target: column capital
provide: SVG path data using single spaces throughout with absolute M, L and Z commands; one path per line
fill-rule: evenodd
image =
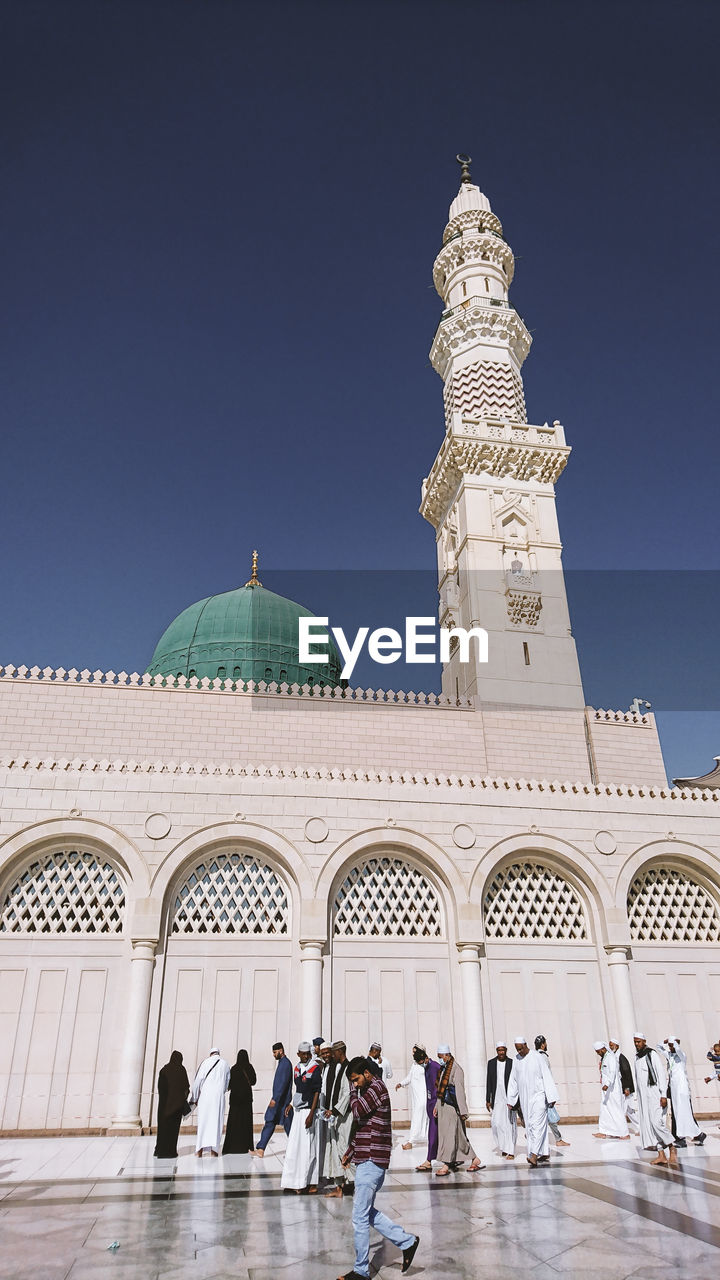
M 458 952 L 458 963 L 479 963 L 484 956 L 484 944 L 477 942 L 462 942 L 458 941 L 456 944 Z
M 325 939 L 321 938 L 301 938 L 299 941 L 301 952 L 301 959 L 321 959 L 325 945 Z
M 158 939 L 153 937 L 132 937 L 131 942 L 133 958 L 154 959 L 156 948 L 158 943 Z
M 627 963 L 632 957 L 632 949 L 630 944 L 614 945 L 606 945 L 605 948 L 609 964 L 620 964 Z

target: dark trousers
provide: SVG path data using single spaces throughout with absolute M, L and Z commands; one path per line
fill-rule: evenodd
M 286 1117 L 283 1113 L 285 1108 L 277 1105 L 273 1107 L 268 1107 L 265 1114 L 263 1128 L 256 1148 L 264 1150 L 278 1125 L 282 1124 L 287 1135 L 289 1136 L 293 1115 L 292 1108 Z

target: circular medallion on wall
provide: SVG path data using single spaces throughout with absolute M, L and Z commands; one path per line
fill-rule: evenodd
M 327 824 L 324 819 L 316 817 L 308 819 L 305 825 L 305 836 L 307 840 L 313 843 L 321 843 L 326 839 L 329 833 L 329 829 Z
M 168 815 L 161 812 L 149 814 L 145 821 L 145 832 L 148 837 L 153 840 L 160 840 L 166 837 L 169 833 L 171 829 L 171 821 Z
M 615 853 L 617 849 L 617 840 L 612 832 L 605 830 L 599 830 L 594 837 L 594 844 L 597 851 L 604 855 L 609 856 Z
M 459 824 L 454 827 L 452 834 L 453 841 L 458 848 L 465 849 L 469 849 L 474 846 L 476 837 L 472 827 L 466 824 Z

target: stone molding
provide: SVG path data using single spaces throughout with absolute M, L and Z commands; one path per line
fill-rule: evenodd
M 145 674 L 108 671 L 71 670 L 22 666 L 17 668 L 10 664 L 0 668 L 0 680 L 21 683 L 60 684 L 73 687 L 91 687 L 194 692 L 209 692 L 241 696 L 277 696 L 283 698 L 312 698 L 320 700 L 355 704 L 360 703 L 449 708 L 462 711 L 475 709 L 473 698 L 458 698 L 432 693 L 326 686 L 294 685 L 220 679 L 155 676 Z
M 610 796 L 678 801 L 702 801 L 720 805 L 720 791 L 707 788 L 680 789 L 665 785 L 627 784 L 610 782 L 594 784 L 572 780 L 479 777 L 470 775 L 448 774 L 419 770 L 411 771 L 375 770 L 364 767 L 294 766 L 267 764 L 162 760 L 96 759 L 14 756 L 0 756 L 0 768 L 30 772 L 43 770 L 58 773 L 99 773 L 184 775 L 198 777 L 229 777 L 304 780 L 323 783 L 332 782 L 410 785 L 488 792 L 525 792 L 593 796 Z
M 494 265 L 502 269 L 508 285 L 512 282 L 514 271 L 514 256 L 507 242 L 488 231 L 480 231 L 475 223 L 459 235 L 451 235 L 444 243 L 435 260 L 433 271 L 433 280 L 436 291 L 443 298 L 446 277 L 465 264 Z
M 518 366 L 522 365 L 530 349 L 532 338 L 520 316 L 508 302 L 488 297 L 469 299 L 458 308 L 453 308 L 452 313 L 441 317 L 430 349 L 429 358 L 434 369 L 444 380 L 452 359 L 461 352 L 477 344 L 501 346 L 512 351 Z
M 501 237 L 503 231 L 501 221 L 490 209 L 477 209 L 463 210 L 450 219 L 446 225 L 443 235 L 443 244 L 447 243 L 457 233 L 468 230 L 479 229 L 483 232 L 489 232 Z
M 555 432 L 521 424 L 496 424 L 483 422 L 478 424 L 463 424 L 462 434 L 453 433 L 446 436 L 428 477 L 424 482 L 420 512 L 436 529 L 440 525 L 464 475 L 483 475 L 501 479 L 510 478 L 544 484 L 554 484 L 564 469 L 570 453 L 570 446 L 555 443 Z

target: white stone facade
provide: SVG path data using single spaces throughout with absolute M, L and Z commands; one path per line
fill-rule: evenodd
M 167 688 L 147 675 L 0 668 L 0 1131 L 135 1129 L 153 1123 L 155 1075 L 174 1047 L 182 1051 L 189 1073 L 215 1043 L 228 1059 L 245 1046 L 258 1072 L 257 1115 L 270 1097 L 272 1041 L 344 1037 L 353 1053 L 379 1038 L 393 1063 L 407 1063 L 413 1041 L 450 1042 L 465 1068 L 472 1117 L 484 1115 L 484 1065 L 498 1037 L 546 1035 L 565 1116 L 597 1113 L 597 1037 L 616 1032 L 629 1056 L 638 1023 L 650 1039 L 678 1033 L 688 1056 L 695 1107 L 700 1113 L 717 1107 L 716 1087 L 704 1085 L 705 1053 L 720 1023 L 720 789 L 673 790 L 668 786 L 653 716 L 585 708 L 566 602 L 553 486 L 569 455 L 561 424 L 528 426 L 520 375 L 530 336 L 506 298 L 514 261 L 485 195 L 466 180 L 452 207 L 434 277 L 446 305 L 431 356 L 445 383 L 446 437 L 423 490 L 423 512 L 437 529 L 441 623 L 489 629 L 491 664 L 462 666 L 453 654 L 443 674 L 443 696 L 241 686 L 182 677 Z
M 628 1049 L 638 1019 L 652 1035 L 679 1033 L 689 1053 L 697 1111 L 716 1106 L 703 1055 L 720 1016 L 720 792 L 676 792 L 666 785 L 653 718 L 602 712 L 585 714 L 463 706 L 372 701 L 365 692 L 338 697 L 146 685 L 6 671 L 0 676 L 0 791 L 1 1126 L 4 1131 L 147 1126 L 153 1118 L 153 1083 L 158 1067 L 177 1046 L 191 1067 L 216 1040 L 229 1057 L 244 1044 L 259 1070 L 258 1110 L 271 1083 L 269 1045 L 279 1037 L 290 1047 L 305 1035 L 343 1036 L 357 1050 L 379 1037 L 393 1060 L 403 1063 L 414 1040 L 450 1040 L 466 1067 L 474 1115 L 482 1112 L 485 1047 L 517 1030 L 547 1035 L 567 1114 L 591 1115 L 597 1094 L 593 1038 L 617 1029 Z M 606 764 L 615 753 L 623 762 L 624 783 Z M 650 904 L 632 933 L 639 895 Z M 83 896 L 76 888 L 82 866 L 90 868 Z M 557 773 L 551 757 L 578 767 Z M 514 766 L 523 758 L 536 766 L 521 773 Z

